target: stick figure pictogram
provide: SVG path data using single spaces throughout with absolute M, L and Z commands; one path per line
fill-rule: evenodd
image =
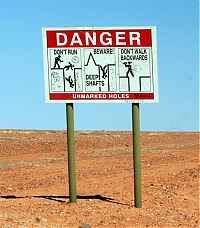
M 59 62 L 64 62 L 61 60 L 61 56 L 59 54 L 56 58 L 55 56 L 54 67 L 55 70 L 56 66 L 60 69 L 60 65 Z
M 128 68 L 126 73 L 126 77 L 130 76 L 129 75 L 130 73 L 133 78 L 134 76 L 134 74 L 132 70 L 132 66 L 131 63 L 133 62 L 125 62 L 122 64 L 126 65 L 124 66 Z
M 70 70 L 69 69 L 73 70 L 74 66 L 75 65 L 73 65 L 69 62 L 68 61 L 69 65 L 67 65 L 63 68 L 66 70 Z

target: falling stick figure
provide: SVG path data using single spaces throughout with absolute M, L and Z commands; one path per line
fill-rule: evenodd
M 129 74 L 131 74 L 133 78 L 134 76 L 134 72 L 133 74 L 131 62 L 127 62 L 129 63 L 125 62 L 122 64 L 126 65 L 124 66 L 128 68 L 128 69 L 126 73 L 126 77 L 128 77 Z
M 69 83 L 70 87 L 73 88 L 74 87 L 74 83 L 72 77 L 71 79 L 71 75 L 70 74 L 69 78 L 65 78 Z
M 108 65 L 103 66 L 105 67 L 100 66 L 100 70 L 101 69 L 103 74 L 102 77 L 103 79 L 107 79 L 105 78 L 109 76 L 107 75 L 108 71 Z M 107 68 L 107 69 L 106 70 L 106 68 Z
M 66 65 L 64 68 L 64 69 L 69 70 L 69 69 L 73 70 L 74 65 L 73 65 L 69 62 L 68 61 L 69 65 Z
M 60 59 L 61 57 L 59 54 L 56 58 L 55 56 L 54 69 L 55 69 L 57 65 L 60 70 L 60 66 L 59 62 L 64 62 Z

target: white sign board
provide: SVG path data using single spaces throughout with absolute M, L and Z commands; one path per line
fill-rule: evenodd
M 108 103 L 113 102 L 121 103 L 126 102 L 158 102 L 157 60 L 156 31 L 156 27 L 98 27 L 94 28 L 78 27 L 73 28 L 68 27 L 64 28 L 43 28 L 43 40 L 45 75 L 45 80 L 46 102 L 56 103 L 57 102 L 69 103 L 102 102 Z

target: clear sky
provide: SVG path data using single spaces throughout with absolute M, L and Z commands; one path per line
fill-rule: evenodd
M 140 104 L 141 122 L 141 131 L 199 131 L 199 125 L 199 21 L 199 0 L 130 0 L 116 1 L 102 0 L 97 1 L 91 0 L 76 0 L 72 1 L 66 0 L 0 0 L 0 26 L 1 30 L 0 37 L 0 86 L 0 129 L 66 129 L 65 112 L 65 104 L 45 104 L 42 35 L 42 27 L 84 26 L 88 27 L 93 26 L 157 26 L 158 64 L 159 92 L 160 102 L 156 104 Z M 75 129 L 80 130 L 131 130 L 131 104 L 75 104 Z

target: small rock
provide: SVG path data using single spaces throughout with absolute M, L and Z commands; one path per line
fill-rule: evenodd
M 83 224 L 78 227 L 80 228 L 90 228 L 92 227 L 88 224 Z
M 46 223 L 47 221 L 47 219 L 40 217 L 36 217 L 35 220 L 35 222 L 40 223 Z
M 38 217 L 36 217 L 35 220 L 35 222 L 40 223 L 41 221 L 42 220 Z

